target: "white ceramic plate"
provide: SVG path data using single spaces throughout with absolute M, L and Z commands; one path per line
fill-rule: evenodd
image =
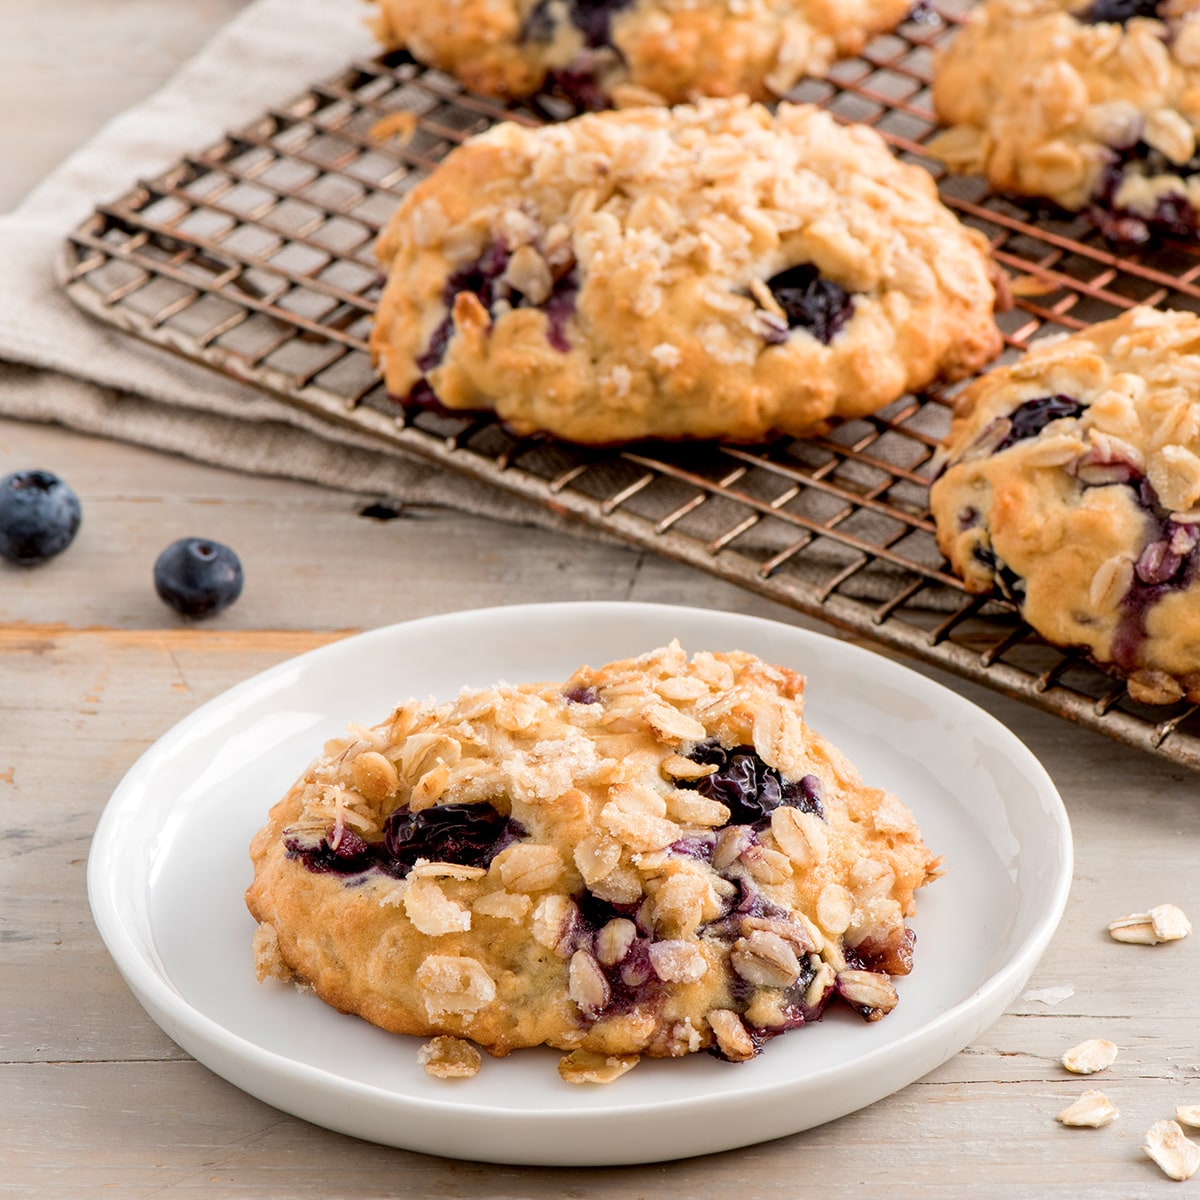
M 176 1042 L 215 1072 L 264 1101 L 323 1126 L 386 1144 L 457 1157 L 526 1164 L 583 1165 L 648 1162 L 723 1150 L 785 1135 L 831 1120 L 890 1094 L 943 1063 L 991 1024 L 1020 991 L 1058 923 L 1068 893 L 1072 856 L 1068 819 L 1048 775 L 1019 741 L 994 719 L 947 689 L 868 651 L 781 624 L 728 613 L 639 604 L 542 604 L 455 614 L 375 630 L 304 655 L 244 682 L 190 715 L 143 755 L 113 794 L 95 834 L 88 867 L 89 897 L 100 932 L 130 987 L 154 1019 Z M 912 808 L 928 844 L 946 858 L 948 874 L 919 894 L 915 970 L 898 984 L 900 1004 L 872 1026 L 843 1010 L 770 1043 L 760 1058 L 737 1066 L 703 1055 L 667 1062 L 644 1061 L 629 1075 L 608 1087 L 577 1087 L 560 1081 L 553 1051 L 529 1050 L 486 1062 L 477 1078 L 451 1083 L 428 1078 L 416 1062 L 417 1040 L 386 1034 L 285 985 L 255 982 L 249 946 L 254 926 L 241 900 L 251 875 L 246 847 L 270 806 L 347 721 L 375 723 L 407 696 L 451 698 L 462 685 L 565 678 L 576 666 L 644 652 L 676 636 L 689 649 L 744 649 L 807 674 L 806 718 L 859 766 L 866 780 L 896 791 Z

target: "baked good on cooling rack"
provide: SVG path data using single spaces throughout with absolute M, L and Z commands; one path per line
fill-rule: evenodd
M 1021 361 L 989 373 L 963 392 L 945 449 L 947 465 L 931 489 L 931 504 L 941 548 L 972 592 L 998 589 L 1017 604 L 1026 622 L 1059 647 L 1083 647 L 1095 662 L 1127 674 L 1130 695 L 1150 704 L 1200 698 L 1200 356 L 1200 320 L 1194 314 L 1138 308 L 1060 340 L 1039 342 Z
M 675 103 L 705 95 L 727 96 L 744 93 L 761 100 L 781 96 L 805 75 L 823 75 L 837 58 L 857 53 L 871 35 L 893 28 L 908 14 L 911 0 L 718 0 L 450 0 L 432 4 L 414 0 L 380 0 L 377 31 L 386 46 L 407 47 L 418 60 L 457 75 L 469 90 L 504 98 L 522 97 L 551 86 L 567 93 L 585 108 L 605 107 L 614 99 Z
M 595 114 L 540 128 L 504 123 L 465 143 L 408 194 L 380 239 L 379 256 L 389 274 L 370 340 L 390 393 L 403 402 L 433 401 L 454 410 L 491 408 L 518 435 L 542 431 L 579 443 L 616 443 L 649 437 L 760 440 L 771 434 L 808 432 L 832 417 L 868 414 L 914 389 L 972 372 L 999 350 L 986 243 L 940 204 L 929 173 L 896 160 L 873 130 L 842 126 L 813 106 L 780 105 L 778 112 L 737 99 Z
M 397 1033 L 470 1038 L 495 1055 L 542 1043 L 576 1054 L 566 1074 L 593 1056 L 679 1056 L 707 1048 L 731 1060 L 750 1058 L 771 1037 L 816 1019 L 835 996 L 873 1021 L 898 1001 L 891 979 L 911 966 L 913 893 L 939 870 L 905 805 L 893 795 L 864 785 L 853 767 L 802 720 L 803 677 L 740 652 L 687 655 L 676 643 L 635 658 L 579 670 L 565 682 L 465 690 L 453 703 L 404 703 L 382 724 L 333 740 L 277 806 L 251 846 L 255 877 L 246 899 L 261 928 L 256 938 L 260 975 L 294 973 L 329 1003 Z
M 934 99 L 939 118 L 953 127 L 930 143 L 930 148 L 957 170 L 983 173 L 998 190 L 1048 198 L 1069 210 L 1088 210 L 1104 233 L 1117 241 L 1144 242 L 1156 233 L 1195 239 L 1200 198 L 1200 161 L 1195 134 L 1200 122 L 1200 0 L 984 0 L 935 65 Z

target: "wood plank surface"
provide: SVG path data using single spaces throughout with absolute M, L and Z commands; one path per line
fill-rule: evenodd
M 868 1109 L 813 1131 L 757 1147 L 669 1165 L 577 1171 L 486 1166 L 382 1148 L 313 1127 L 256 1101 L 192 1061 L 147 1018 L 119 976 L 92 923 L 84 885 L 88 845 L 106 798 L 137 756 L 196 706 L 257 671 L 357 630 L 428 614 L 550 599 L 635 599 L 740 611 L 821 627 L 735 587 L 637 550 L 427 508 L 384 523 L 358 515 L 367 498 L 283 481 L 255 479 L 55 429 L 0 421 L 0 473 L 31 464 L 57 470 L 80 492 L 86 517 L 76 544 L 57 561 L 28 572 L 0 565 L 0 1197 L 491 1197 L 511 1199 L 716 1197 L 841 1200 L 868 1195 L 941 1199 L 1030 1197 L 1113 1200 L 1182 1194 L 1138 1151 L 1144 1129 L 1182 1103 L 1200 1103 L 1200 937 L 1161 947 L 1117 946 L 1103 932 L 1108 919 L 1167 900 L 1200 918 L 1200 778 L 974 686 L 928 672 L 1007 723 L 1043 761 L 1067 802 L 1076 838 L 1076 873 L 1066 916 L 1030 986 L 1070 985 L 1074 993 L 1056 1006 L 1020 999 L 993 1028 L 931 1075 Z M 56 76 L 58 121 L 45 116 L 36 150 L 17 138 L 9 147 L 23 189 L 102 119 L 100 98 L 115 112 L 197 45 L 238 0 L 1 3 L 24 46 L 0 45 L 0 100 L 24 96 L 62 60 L 59 20 L 86 31 L 87 51 L 77 80 Z M 149 577 L 156 553 L 175 537 L 194 533 L 229 541 L 247 566 L 246 594 L 213 623 L 185 624 L 158 602 Z M 1102 1086 L 1122 1110 L 1108 1130 L 1063 1130 L 1053 1115 L 1087 1086 Z M 1088 1037 L 1111 1037 L 1121 1056 L 1098 1082 L 1070 1076 L 1057 1064 L 1062 1050 Z M 128 79 L 117 65 L 125 43 L 143 30 L 152 34 L 152 71 Z

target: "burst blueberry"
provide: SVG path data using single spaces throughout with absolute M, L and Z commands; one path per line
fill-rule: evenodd
M 1131 144 L 1111 147 L 1092 199 L 1090 215 L 1105 236 L 1116 243 L 1145 244 L 1158 234 L 1190 241 L 1196 238 L 1200 227 L 1200 216 L 1183 191 L 1156 189 L 1154 207 L 1148 211 L 1135 211 L 1118 204 L 1117 198 L 1128 179 L 1158 179 L 1165 176 L 1174 176 L 1180 179 L 1180 189 L 1185 187 L 1182 181 L 1200 172 L 1200 154 L 1185 163 L 1172 162 L 1160 151 L 1140 139 Z
M 503 244 L 494 241 L 477 259 L 448 275 L 441 296 L 447 311 L 434 330 L 424 350 L 414 361 L 422 372 L 430 372 L 441 363 L 454 330 L 453 308 L 456 297 L 464 292 L 474 295 L 491 316 L 495 316 L 494 306 L 502 300 L 511 308 L 541 307 L 547 318 L 547 342 L 563 354 L 572 349 L 565 332 L 568 320 L 575 314 L 579 287 L 577 273 L 572 269 L 554 281 L 551 292 L 542 306 L 531 305 L 524 294 L 511 287 L 504 278 L 511 256 Z M 425 380 L 421 378 L 404 401 L 409 406 L 437 409 L 436 395 Z
M 1037 436 L 1047 425 L 1056 420 L 1067 418 L 1078 418 L 1085 410 L 1082 404 L 1067 396 L 1055 395 L 1029 400 L 1018 406 L 1009 416 L 1011 431 L 997 447 L 994 452 L 998 453 L 1020 441 Z
M 367 869 L 373 862 L 373 847 L 354 831 L 344 828 L 338 833 L 332 830 L 322 835 L 308 835 L 290 832 L 284 835 L 284 844 L 288 857 L 301 860 L 306 868 L 316 873 L 357 874 Z
M 500 851 L 526 833 L 521 825 L 486 803 L 453 803 L 435 806 L 414 812 L 406 808 L 393 812 L 384 823 L 383 840 L 386 858 L 383 864 L 390 873 L 406 875 L 418 859 L 486 868 Z
M 57 476 L 46 470 L 30 469 L 13 472 L 0 480 L 0 557 L 17 565 L 32 566 L 44 562 L 65 550 L 77 533 L 81 520 L 81 506 L 74 491 Z
M 854 313 L 854 298 L 838 284 L 822 276 L 813 264 L 801 264 L 779 273 L 766 281 L 767 286 L 785 314 L 789 328 L 805 329 L 824 344 L 829 344 Z
M 695 781 L 679 781 L 679 787 L 692 787 L 706 797 L 724 804 L 731 812 L 729 824 L 764 825 L 772 811 L 781 805 L 794 807 L 823 816 L 820 779 L 809 774 L 798 781 L 784 781 L 778 771 L 764 762 L 751 746 L 739 746 L 729 750 L 710 740 L 696 746 L 688 756 L 695 762 L 716 766 L 716 772 Z

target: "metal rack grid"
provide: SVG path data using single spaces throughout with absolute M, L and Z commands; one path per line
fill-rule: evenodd
M 936 548 L 925 488 L 929 459 L 950 421 L 946 395 L 908 396 L 869 418 L 844 423 L 828 435 L 752 448 L 694 444 L 597 451 L 510 435 L 491 419 L 403 413 L 382 389 L 365 342 L 382 281 L 372 253 L 373 239 L 405 193 L 457 144 L 502 118 L 538 123 L 571 115 L 570 104 L 551 96 L 506 108 L 463 92 L 455 81 L 395 53 L 360 63 L 94 212 L 69 239 L 61 266 L 66 290 L 80 306 L 108 323 L 263 388 L 294 405 L 563 512 L 871 639 L 1188 767 L 1200 770 L 1200 704 L 1150 708 L 1133 703 L 1121 682 L 1041 641 L 1002 598 L 968 596 Z M 988 236 L 996 259 L 1020 280 L 1016 307 L 998 317 L 1011 356 L 1045 333 L 1079 328 L 1142 302 L 1200 311 L 1200 255 L 1177 245 L 1130 257 L 1116 256 L 1083 219 L 992 194 L 981 180 L 949 178 L 921 149 L 934 127 L 928 89 L 933 49 L 961 19 L 969 0 L 940 0 L 820 81 L 803 82 L 789 97 L 874 126 L 901 155 L 934 171 L 947 204 Z M 407 140 L 388 140 L 383 131 L 398 120 L 413 129 Z

